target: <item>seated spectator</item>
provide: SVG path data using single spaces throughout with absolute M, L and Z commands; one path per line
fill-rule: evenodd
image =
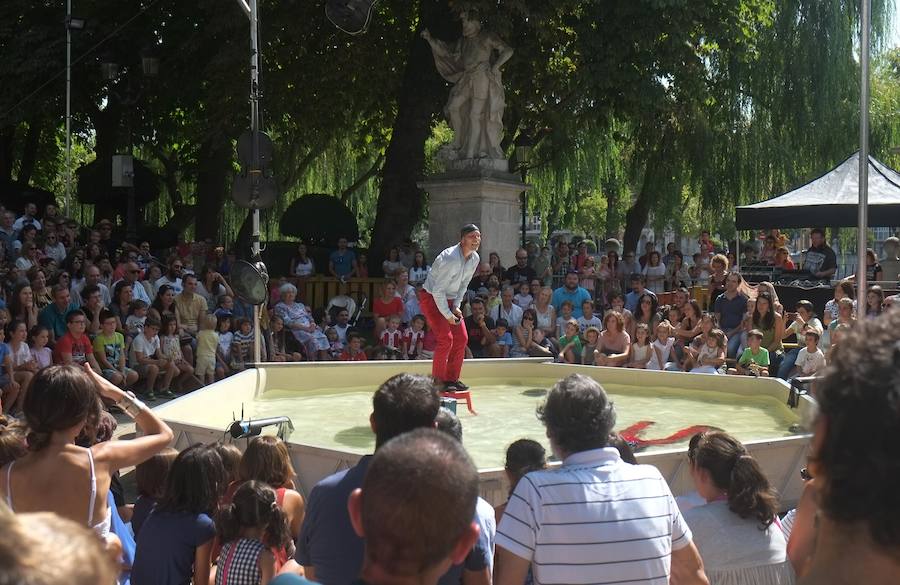
M 818 344 L 820 337 L 819 331 L 814 328 L 810 327 L 803 332 L 802 336 L 805 340 L 805 346 L 800 349 L 793 368 L 791 372 L 788 372 L 788 377 L 806 377 L 817 376 L 825 372 L 826 360 L 824 353 L 819 349 Z
M 871 318 L 880 316 L 884 308 L 884 300 L 885 296 L 882 288 L 878 285 L 873 285 L 868 288 L 866 299 L 866 316 Z
M 133 339 L 130 348 L 130 355 L 129 362 L 134 370 L 138 372 L 140 380 L 145 383 L 144 397 L 151 402 L 156 399 L 156 387 L 161 387 L 160 394 L 167 398 L 172 398 L 176 396 L 171 390 L 172 381 L 179 370 L 162 354 L 158 335 L 161 325 L 154 317 L 148 317 L 144 325 L 142 334 Z
M 579 280 L 578 273 L 574 271 L 570 271 L 565 275 L 564 285 L 554 291 L 551 304 L 555 307 L 561 307 L 564 301 L 568 301 L 572 303 L 572 316 L 576 319 L 582 316 L 582 305 L 585 300 L 592 300 L 592 297 L 588 291 L 578 285 Z
M 130 580 L 135 585 L 152 585 L 186 583 L 208 584 L 210 576 L 212 543 L 215 533 L 214 517 L 221 497 L 226 486 L 223 463 L 214 446 L 196 444 L 184 450 L 175 458 L 168 475 L 163 495 L 150 516 L 144 522 L 137 539 L 137 549 Z
M 762 347 L 763 333 L 757 329 L 752 329 L 748 334 L 748 346 L 737 361 L 737 373 L 743 375 L 764 376 L 768 376 L 770 363 L 768 350 L 764 347 Z
M 499 523 L 513 493 L 521 479 L 529 472 L 547 469 L 546 451 L 542 445 L 536 441 L 529 439 L 520 439 L 515 441 L 507 448 L 504 469 L 509 487 L 507 502 L 495 506 L 495 521 Z
M 21 283 L 14 288 L 11 298 L 9 296 L 9 309 L 12 319 L 21 321 L 27 324 L 28 330 L 37 325 L 39 310 L 34 300 L 33 291 L 29 284 Z
M 742 291 L 744 284 L 743 276 L 738 271 L 732 271 L 725 279 L 726 290 L 716 298 L 713 307 L 716 322 L 725 334 L 728 340 L 728 358 L 736 358 L 741 344 L 741 332 L 744 316 L 749 299 Z
M 645 369 L 651 358 L 652 350 L 649 328 L 644 322 L 636 326 L 635 333 L 635 340 L 631 346 L 631 353 L 630 360 L 626 365 L 627 367 L 641 369 Z
M 138 372 L 126 366 L 126 348 L 124 335 L 116 330 L 116 317 L 111 311 L 105 310 L 99 313 L 99 320 L 102 328 L 93 341 L 94 355 L 99 365 L 102 375 L 114 385 L 124 388 L 130 387 L 138 381 Z
M 271 360 L 279 362 L 298 362 L 304 360 L 302 347 L 297 341 L 295 337 L 287 331 L 282 318 L 276 315 L 270 318 L 270 326 L 269 330 L 271 350 Z
M 401 315 L 401 321 L 405 327 L 411 322 L 413 317 L 421 312 L 415 287 L 409 284 L 409 277 L 407 272 L 404 270 L 398 272 L 396 278 L 396 295 L 401 299 L 403 306 L 403 311 Z
M 543 287 L 539 289 L 535 289 L 535 301 L 533 307 L 537 316 L 536 326 L 543 331 L 546 337 L 556 337 L 556 310 L 551 303 L 552 299 L 553 291 L 550 287 Z
M 306 306 L 302 303 L 296 300 L 297 290 L 295 286 L 289 283 L 281 285 L 281 300 L 275 307 L 274 314 L 282 318 L 285 326 L 305 348 L 308 359 L 317 360 L 320 352 L 327 352 L 329 348 L 329 343 L 323 332 L 317 326 Z
M 39 310 L 53 302 L 51 292 L 47 285 L 46 273 L 42 268 L 32 268 L 26 274 L 34 296 L 34 300 L 35 304 Z
M 156 297 L 150 307 L 149 313 L 157 319 L 161 321 L 162 318 L 168 316 L 175 318 L 177 321 L 178 315 L 176 309 L 175 301 L 177 294 L 172 286 L 164 284 L 158 288 Z
M 501 302 L 497 306 L 490 310 L 490 315 L 496 323 L 501 319 L 505 320 L 510 328 L 518 327 L 521 323 L 523 310 L 513 302 L 514 298 L 515 292 L 512 286 L 503 286 L 501 294 Z
M 171 384 L 183 392 L 203 385 L 194 375 L 194 368 L 183 352 L 181 340 L 178 334 L 176 320 L 171 317 L 164 317 L 159 334 L 161 355 L 167 359 L 175 371 Z
M 498 526 L 495 581 L 499 585 L 520 585 L 524 583 L 530 566 L 536 583 L 599 583 L 612 581 L 667 582 L 670 574 L 673 583 L 707 583 L 701 560 L 686 524 L 665 481 L 654 466 L 625 464 L 616 449 L 607 447 L 617 414 L 603 389 L 595 380 L 574 373 L 555 384 L 536 413 L 546 427 L 552 450 L 563 462 L 559 469 L 529 472 L 517 485 Z M 622 518 L 634 519 L 623 526 Z
M 645 369 L 652 370 L 680 371 L 681 369 L 673 350 L 675 339 L 673 336 L 673 328 L 669 322 L 665 320 L 657 324 L 655 338 L 651 346 L 651 357 Z
M 195 292 L 206 300 L 207 306 L 206 311 L 212 311 L 216 309 L 217 299 L 224 295 L 234 296 L 233 291 L 228 282 L 222 274 L 214 270 L 208 266 L 204 266 L 199 277 L 197 287 Z
M 53 304 L 49 305 L 40 311 L 38 317 L 39 324 L 45 326 L 51 334 L 51 343 L 65 335 L 67 331 L 67 316 L 69 312 L 78 308 L 75 304 L 71 303 L 69 289 L 61 285 L 57 285 L 52 288 Z
M 518 291 L 514 297 L 513 302 L 522 309 L 525 310 L 532 307 L 534 301 L 534 297 L 530 292 L 530 283 L 522 283 L 518 285 Z
M 691 465 L 691 473 L 698 493 L 708 503 L 686 511 L 684 517 L 690 527 L 711 584 L 722 583 L 793 583 L 793 571 L 787 558 L 785 536 L 776 523 L 778 508 L 777 495 L 757 462 L 737 439 L 724 432 L 707 432 L 696 435 L 691 439 L 688 455 Z
M 183 291 L 182 277 L 184 273 L 184 261 L 176 255 L 169 257 L 166 273 L 154 281 L 154 290 L 158 291 L 163 286 L 170 286 L 176 296 Z
M 98 285 L 86 285 L 81 292 L 82 297 L 81 310 L 84 314 L 87 320 L 86 333 L 92 338 L 99 333 L 101 325 L 100 317 L 100 313 L 106 309 L 101 298 L 101 293 Z
M 631 361 L 631 337 L 625 329 L 624 317 L 616 311 L 612 310 L 604 316 L 604 329 L 601 334 L 598 343 L 598 348 L 595 354 L 595 365 L 604 366 L 623 366 Z
M 783 246 L 776 249 L 774 260 L 774 265 L 775 267 L 785 271 L 792 271 L 796 269 L 795 264 L 791 258 L 788 248 Z
M 109 288 L 102 281 L 102 274 L 100 268 L 95 265 L 88 265 L 84 271 L 84 281 L 77 284 L 73 284 L 71 292 L 71 297 L 76 305 L 81 306 L 83 297 L 82 293 L 85 287 L 92 285 L 96 285 L 100 292 L 102 302 L 105 307 L 112 303 L 112 298 Z
M 486 314 L 484 301 L 479 297 L 475 297 L 470 302 L 471 314 L 464 318 L 468 336 L 467 347 L 467 357 L 483 358 L 490 357 L 500 357 L 500 350 L 496 343 L 494 332 L 496 325 L 495 321 Z
M 687 287 L 691 285 L 692 278 L 687 267 L 684 263 L 684 257 L 681 251 L 675 250 L 672 254 L 672 260 L 666 264 L 666 284 L 667 290 L 676 290 L 680 288 Z
M 648 253 L 646 262 L 641 273 L 645 280 L 647 289 L 655 294 L 660 294 L 665 291 L 666 267 L 662 262 L 659 251 L 654 250 Z
M 558 360 L 570 364 L 580 364 L 583 351 L 583 347 L 579 330 L 578 323 L 575 319 L 570 319 L 565 325 L 564 334 L 559 337 L 559 347 Z
M 95 372 L 100 373 L 100 368 L 93 353 L 93 348 L 91 340 L 85 333 L 87 325 L 87 318 L 84 312 L 78 308 L 69 312 L 66 317 L 67 333 L 57 340 L 54 349 L 54 363 L 64 365 L 75 365 L 81 367 L 88 363 Z
M 582 335 L 591 327 L 602 328 L 602 320 L 594 314 L 594 304 L 593 300 L 586 300 L 582 303 L 581 308 L 582 316 L 577 319 L 579 325 L 579 329 Z
M 339 356 L 340 361 L 365 361 L 368 359 L 363 347 L 363 338 L 358 334 L 349 334 L 347 345 L 343 352 Z
M 38 372 L 24 403 L 24 415 L 30 430 L 28 438 L 29 453 L 12 463 L 0 477 L 0 492 L 4 501 L 17 512 L 49 511 L 93 529 L 103 539 L 110 533 L 110 515 L 107 500 L 111 474 L 117 470 L 138 464 L 160 451 L 172 440 L 173 435 L 169 427 L 132 395 L 123 392 L 89 368 L 66 366 L 51 366 Z M 75 445 L 75 439 L 85 425 L 96 426 L 101 414 L 101 397 L 118 404 L 141 428 L 142 434 L 135 439 L 106 441 L 87 449 Z
M 699 342 L 691 348 L 690 352 L 685 351 L 689 356 L 685 363 L 684 369 L 693 373 L 707 373 L 714 374 L 725 373 L 727 339 L 721 329 L 708 329 L 712 324 L 712 319 L 706 319 L 703 323 L 708 332 L 701 333 L 694 339 Z
M 396 294 L 396 283 L 392 280 L 387 280 L 381 285 L 381 295 L 372 302 L 372 311 L 376 320 L 374 332 L 377 338 L 386 327 L 388 318 L 393 315 L 402 315 L 404 311 L 403 302 Z
M 310 580 L 339 585 L 348 585 L 356 581 L 363 565 L 364 553 L 363 541 L 354 530 L 347 508 L 348 497 L 362 486 L 373 459 L 371 455 L 366 455 L 354 467 L 339 472 L 320 481 L 310 494 L 297 545 L 296 561 L 304 567 L 305 574 Z M 370 422 L 375 438 L 376 453 L 392 438 L 419 427 L 433 427 L 440 407 L 440 396 L 432 378 L 413 374 L 398 374 L 384 382 L 374 394 Z M 460 516 L 468 522 L 474 512 L 475 497 L 468 515 Z M 436 491 L 428 495 L 432 506 L 438 501 Z M 470 542 L 456 561 L 460 561 L 471 547 Z M 442 476 L 442 481 L 457 479 Z M 441 530 L 447 530 L 447 525 L 440 525 Z
M 800 300 L 796 306 L 796 313 L 787 313 L 785 317 L 793 319 L 790 325 L 784 328 L 782 338 L 786 339 L 791 336 L 796 336 L 799 347 L 786 351 L 778 370 L 778 377 L 785 380 L 790 376 L 804 341 L 804 337 L 806 329 L 814 329 L 821 338 L 824 328 L 820 320 L 816 317 L 813 304 L 807 300 Z
M 21 391 L 21 386 L 15 379 L 13 375 L 14 368 L 9 346 L 3 342 L 6 338 L 6 323 L 2 321 L 0 329 L 0 412 L 7 414 L 13 412 L 19 400 L 19 396 Z

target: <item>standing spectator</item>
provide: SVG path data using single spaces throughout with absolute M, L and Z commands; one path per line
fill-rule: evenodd
M 556 247 L 551 258 L 551 266 L 553 277 L 553 285 L 562 281 L 571 269 L 571 264 L 570 249 L 568 243 L 561 239 L 557 241 Z
M 348 249 L 348 240 L 344 237 L 340 237 L 337 243 L 337 249 L 330 254 L 329 259 L 329 273 L 335 278 L 342 280 L 346 280 L 355 276 L 358 268 L 356 255 L 352 250 Z
M 57 340 L 54 349 L 54 360 L 55 364 L 83 366 L 88 363 L 95 372 L 101 372 L 100 367 L 93 354 L 93 347 L 90 339 L 85 333 L 87 325 L 87 318 L 84 312 L 79 309 L 74 309 L 66 315 L 67 332 Z
M 376 453 L 361 488 L 352 493 L 347 505 L 353 530 L 365 540 L 364 554 L 360 555 L 360 581 L 374 585 L 387 585 L 403 582 L 436 585 L 450 567 L 463 562 L 478 539 L 479 525 L 472 520 L 476 510 L 478 491 L 478 475 L 475 467 L 460 443 L 443 433 L 421 428 L 391 441 Z
M 791 258 L 790 253 L 787 247 L 782 246 L 782 247 L 777 248 L 774 260 L 774 266 L 784 271 L 792 271 L 796 269 L 795 264 Z
M 125 388 L 130 387 L 138 381 L 138 372 L 126 366 L 126 347 L 123 334 L 116 331 L 117 319 L 111 311 L 105 310 L 100 313 L 101 331 L 93 340 L 94 355 L 98 362 L 102 375 L 114 385 Z
M 307 246 L 303 243 L 299 243 L 294 256 L 291 261 L 290 274 L 295 277 L 302 278 L 307 278 L 315 274 L 315 266 L 313 260 L 308 255 Z
M 634 314 L 638 308 L 640 299 L 645 295 L 651 295 L 656 302 L 656 294 L 646 288 L 646 277 L 640 273 L 636 273 L 631 275 L 630 279 L 631 291 L 625 295 L 625 308 Z
M 158 291 L 163 286 L 167 286 L 171 287 L 176 295 L 181 293 L 183 289 L 182 278 L 184 267 L 184 262 L 176 254 L 169 258 L 167 271 L 164 275 L 154 281 L 154 290 Z
M 226 477 L 222 460 L 215 447 L 196 444 L 182 451 L 175 459 L 169 472 L 162 498 L 141 528 L 137 541 L 137 549 L 130 581 L 135 585 L 181 585 L 191 582 L 204 585 L 209 582 L 212 544 L 215 533 L 214 517 L 221 497 L 226 487 Z
M 711 270 L 709 278 L 707 297 L 704 307 L 709 307 L 721 294 L 725 292 L 726 287 L 725 282 L 728 276 L 729 263 L 725 255 L 717 254 L 712 257 L 709 265 Z
M 691 539 L 691 534 L 664 479 L 654 466 L 625 464 L 616 449 L 607 446 L 616 418 L 615 410 L 602 387 L 593 379 L 574 373 L 557 383 L 536 412 L 546 427 L 552 450 L 563 462 L 559 469 L 529 472 L 517 485 L 498 527 L 495 583 L 499 585 L 522 585 L 530 566 L 536 583 L 570 583 L 637 582 L 666 585 L 671 577 L 673 583 L 707 583 L 700 557 Z
M 714 300 L 713 308 L 716 318 L 716 322 L 725 334 L 728 340 L 727 358 L 736 358 L 741 344 L 741 329 L 749 298 L 739 290 L 743 284 L 743 276 L 733 269 L 728 275 L 725 281 L 726 290 Z
M 551 286 L 552 282 L 552 260 L 549 246 L 543 246 L 533 262 L 533 266 L 536 276 L 541 282 L 542 286 Z
M 320 481 L 310 494 L 297 546 L 296 561 L 303 566 L 307 578 L 331 585 L 350 585 L 359 576 L 364 557 L 364 543 L 354 530 L 347 508 L 348 497 L 361 487 L 373 460 L 372 455 L 366 455 L 354 467 L 339 472 Z M 391 439 L 408 431 L 422 427 L 433 427 L 440 405 L 439 394 L 431 378 L 413 374 L 397 374 L 382 384 L 373 396 L 373 412 L 370 419 L 376 442 L 376 452 Z M 433 491 L 429 496 L 429 506 L 442 502 Z M 408 501 L 399 508 L 390 507 L 395 514 L 411 505 Z M 474 508 L 462 517 L 468 522 L 474 512 Z M 442 481 L 452 481 L 457 478 L 442 475 Z M 443 532 L 447 526 L 439 526 Z
M 113 258 L 115 257 L 118 249 L 122 246 L 122 242 L 114 238 L 112 233 L 113 225 L 110 220 L 105 218 L 98 221 L 96 228 L 100 235 L 100 241 L 98 242 L 108 257 Z
M 757 462 L 737 439 L 724 432 L 705 432 L 692 437 L 688 452 L 692 477 L 698 493 L 708 503 L 690 509 L 684 514 L 711 583 L 793 583 L 794 575 L 786 554 L 786 540 L 781 528 L 776 524 L 778 508 L 777 495 Z
M 642 273 L 646 280 L 647 289 L 656 294 L 662 294 L 665 290 L 666 267 L 661 261 L 660 253 L 654 250 L 649 253 L 645 266 L 644 265 Z
M 512 286 L 503 286 L 501 294 L 501 303 L 489 312 L 495 323 L 500 319 L 505 319 L 510 329 L 517 327 L 521 324 L 523 310 L 513 302 L 515 292 Z
M 565 277 L 564 284 L 553 292 L 552 303 L 553 307 L 561 307 L 562 303 L 567 300 L 571 302 L 573 307 L 572 317 L 578 319 L 583 315 L 582 310 L 582 304 L 587 300 L 592 300 L 592 297 L 588 291 L 578 285 L 579 279 L 579 274 L 575 271 L 570 271 Z
M 644 254 L 639 257 L 638 261 L 642 269 L 647 266 L 651 253 L 656 251 L 655 247 L 655 243 L 651 241 L 647 241 L 645 244 L 645 250 Z
M 900 441 L 900 371 L 897 367 L 897 332 L 900 328 L 900 312 L 891 311 L 883 318 L 863 321 L 846 333 L 824 377 L 816 384 L 817 414 L 808 469 L 813 479 L 807 482 L 805 489 L 817 492 L 812 509 L 801 515 L 799 509 L 789 542 L 788 553 L 800 576 L 800 585 L 835 585 L 851 583 L 900 583 L 900 532 L 900 509 L 896 501 L 896 487 L 900 472 L 896 448 Z M 809 547 L 800 541 L 808 535 Z M 815 555 L 800 554 L 815 549 Z
M 498 252 L 492 251 L 489 255 L 488 263 L 491 268 L 491 273 L 499 279 L 502 279 L 505 272 L 505 269 L 501 263 L 501 261 Z
M 880 316 L 884 308 L 884 300 L 885 296 L 882 288 L 878 285 L 873 285 L 869 287 L 866 296 L 866 316 L 871 318 Z
M 529 283 L 537 277 L 535 270 L 528 264 L 528 256 L 527 251 L 523 248 L 519 248 L 515 254 L 516 264 L 507 269 L 502 279 L 509 281 L 510 284 L 515 285 L 522 283 Z
M 15 220 L 15 216 L 11 211 L 5 210 L 0 215 L 0 241 L 6 261 L 12 261 L 15 257 L 15 250 L 14 243 L 16 240 L 16 231 L 13 226 Z
M 418 288 L 424 284 L 430 271 L 430 267 L 427 263 L 424 253 L 421 251 L 416 251 L 413 257 L 412 265 L 409 269 L 409 283 Z
M 632 252 L 626 252 L 621 260 L 617 262 L 616 271 L 616 278 L 619 280 L 622 292 L 627 290 L 632 274 L 641 274 L 643 269 L 640 264 L 635 258 L 635 254 Z
M 667 290 L 676 290 L 680 288 L 690 286 L 692 280 L 687 267 L 684 263 L 684 256 L 680 251 L 676 250 L 672 254 L 672 258 L 666 265 L 666 282 Z
M 95 285 L 99 288 L 103 305 L 108 306 L 113 303 L 109 288 L 101 282 L 102 273 L 99 267 L 95 265 L 88 265 L 84 271 L 84 281 L 73 285 L 71 291 L 71 297 L 74 303 L 79 307 L 81 306 L 82 292 L 85 287 L 89 285 Z
M 825 243 L 825 233 L 823 229 L 819 228 L 813 228 L 810 235 L 811 241 L 811 245 L 805 253 L 805 257 L 803 268 L 812 274 L 816 278 L 829 280 L 835 275 L 837 268 L 837 264 L 836 255 L 833 249 Z
M 665 246 L 666 254 L 662 258 L 661 262 L 668 267 L 674 260 L 675 254 L 677 250 L 676 242 L 670 242 Z

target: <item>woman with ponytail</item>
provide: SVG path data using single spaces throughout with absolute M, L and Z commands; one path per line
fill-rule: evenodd
M 110 529 L 110 511 L 107 500 L 112 474 L 117 470 L 139 464 L 164 448 L 173 438 L 172 430 L 130 393 L 126 393 L 97 374 L 89 366 L 83 367 L 54 365 L 40 370 L 34 377 L 23 404 L 24 419 L 28 429 L 26 454 L 0 469 L 0 497 L 14 512 L 51 512 L 92 528 L 102 537 L 108 537 Z M 141 428 L 142 436 L 129 440 L 104 441 L 86 449 L 77 445 L 76 440 L 84 430 L 89 437 L 95 436 L 102 409 L 101 398 L 117 403 Z
M 685 511 L 684 517 L 691 529 L 694 541 L 701 555 L 710 585 L 786 585 L 794 583 L 794 574 L 786 554 L 786 542 L 783 532 L 777 525 L 777 495 L 757 462 L 737 439 L 724 432 L 703 432 L 692 437 L 688 452 L 693 480 L 700 496 L 706 500 L 707 504 Z
M 267 585 L 276 573 L 276 559 L 269 546 L 292 549 L 294 543 L 289 531 L 287 516 L 277 504 L 275 490 L 263 482 L 251 480 L 240 485 L 233 497 L 232 503 L 221 510 L 217 523 L 217 534 L 223 545 L 217 560 L 216 585 Z

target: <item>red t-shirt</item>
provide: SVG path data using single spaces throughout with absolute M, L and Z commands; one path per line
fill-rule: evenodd
M 388 317 L 394 315 L 402 315 L 404 311 L 402 300 L 398 297 L 394 297 L 390 302 L 386 303 L 380 298 L 375 299 L 372 306 L 372 311 L 376 317 Z
M 88 356 L 93 355 L 93 350 L 91 342 L 87 335 L 82 335 L 80 339 L 76 339 L 69 331 L 64 336 L 59 339 L 56 344 L 54 350 L 54 362 L 58 364 L 63 364 L 62 353 L 68 353 L 72 355 L 73 363 L 78 365 L 82 365 L 87 362 Z
M 350 355 L 349 350 L 345 349 L 340 355 L 339 357 L 341 361 L 366 361 L 367 357 L 364 351 L 360 351 L 354 355 Z

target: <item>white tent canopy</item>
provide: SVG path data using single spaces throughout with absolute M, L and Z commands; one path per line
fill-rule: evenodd
M 789 192 L 765 201 L 750 205 L 741 206 L 736 209 L 736 226 L 738 230 L 776 228 L 791 228 L 820 226 L 837 227 L 856 227 L 858 219 L 859 177 L 859 151 L 829 172 Z M 887 227 L 900 226 L 900 174 L 869 156 L 868 205 L 869 227 Z

